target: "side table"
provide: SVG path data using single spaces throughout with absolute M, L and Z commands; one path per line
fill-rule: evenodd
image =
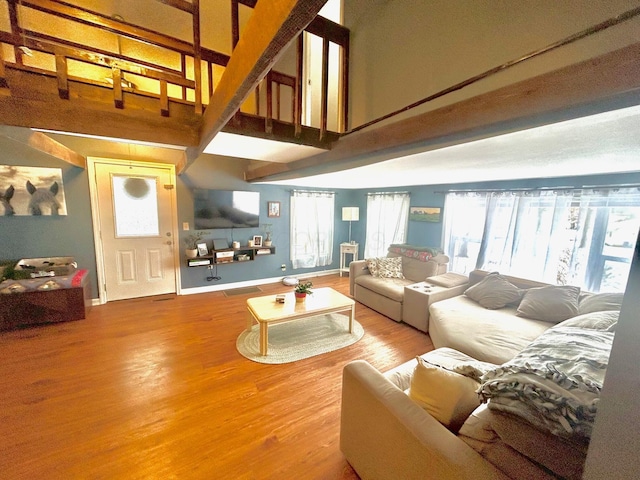
M 343 272 L 349 272 L 349 266 L 346 262 L 345 255 L 350 254 L 353 256 L 352 261 L 358 260 L 358 253 L 359 243 L 349 243 L 345 242 L 340 244 L 340 275 L 342 278 Z
M 468 284 L 465 284 L 449 288 L 431 284 L 424 282 L 418 282 L 404 287 L 404 294 L 402 310 L 402 321 L 424 332 L 428 332 L 429 320 L 429 307 L 433 303 L 460 295 L 467 289 Z

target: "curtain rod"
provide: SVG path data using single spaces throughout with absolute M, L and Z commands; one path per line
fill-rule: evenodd
M 440 194 L 455 193 L 478 193 L 501 192 L 518 192 L 541 191 L 570 190 L 599 189 L 630 188 L 640 188 L 640 184 L 612 184 L 608 185 L 586 185 L 578 187 L 576 186 L 539 187 L 506 188 L 506 189 L 495 188 L 477 189 L 453 189 L 441 191 L 435 191 L 434 193 Z
M 331 194 L 335 194 L 335 191 L 327 190 L 307 190 L 293 189 L 289 191 L 292 193 L 316 193 Z
M 406 191 L 392 191 L 388 192 L 370 192 L 366 194 L 369 196 L 382 195 L 401 194 L 409 194 L 410 196 L 410 192 Z

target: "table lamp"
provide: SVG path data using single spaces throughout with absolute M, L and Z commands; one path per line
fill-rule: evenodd
M 342 221 L 349 221 L 349 243 L 353 244 L 354 242 L 351 241 L 351 221 L 359 221 L 359 207 L 342 207 Z

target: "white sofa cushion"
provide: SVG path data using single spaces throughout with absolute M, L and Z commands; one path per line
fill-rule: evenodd
M 507 307 L 497 310 L 490 310 L 479 307 L 477 303 L 466 296 L 462 295 L 435 303 L 430 306 L 429 334 L 435 348 L 448 347 L 458 350 L 479 360 L 496 364 L 501 364 L 511 359 L 542 333 L 552 326 L 549 322 L 515 316 L 515 307 Z

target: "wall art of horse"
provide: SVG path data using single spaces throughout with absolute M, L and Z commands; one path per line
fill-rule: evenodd
M 28 213 L 35 216 L 43 214 L 42 206 L 47 207 L 51 210 L 51 215 L 58 215 L 60 207 L 60 204 L 55 197 L 58 193 L 59 189 L 58 183 L 54 182 L 49 189 L 41 188 L 36 188 L 30 181 L 26 181 L 26 186 L 27 190 L 31 196 L 28 206 Z
M 13 216 L 16 212 L 10 202 L 13 197 L 15 190 L 12 185 L 3 192 L 0 191 L 0 203 L 4 208 L 4 216 Z

